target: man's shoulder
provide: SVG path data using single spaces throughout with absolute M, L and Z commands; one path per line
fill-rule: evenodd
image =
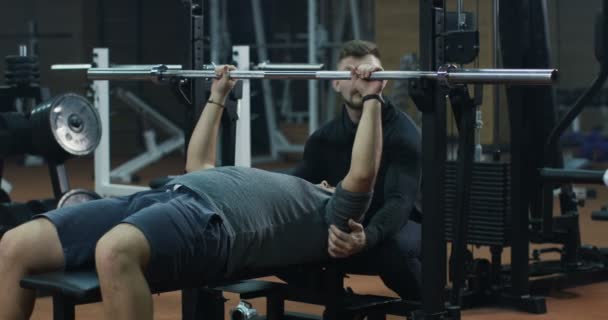
M 337 117 L 326 123 L 320 127 L 315 131 L 313 133 L 308 139 L 309 141 L 320 142 L 326 142 L 340 137 L 344 134 L 340 124 L 340 119 L 341 118 Z
M 389 123 L 390 129 L 385 131 L 385 143 L 396 144 L 406 144 L 410 145 L 413 144 L 415 145 L 420 143 L 421 137 L 421 133 L 420 129 L 413 120 L 408 114 L 398 109 L 395 108 L 396 114 Z

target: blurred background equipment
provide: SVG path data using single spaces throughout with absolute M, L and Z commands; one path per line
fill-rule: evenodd
M 11 183 L 3 179 L 0 191 L 0 235 L 11 228 L 29 220 L 34 215 L 57 208 L 57 204 L 70 190 L 70 186 L 65 163 L 69 158 L 89 156 L 98 145 L 102 134 L 99 116 L 96 110 L 87 98 L 75 93 L 66 93 L 52 97 L 49 89 L 40 85 L 40 69 L 39 56 L 31 54 L 37 51 L 38 35 L 34 24 L 30 24 L 29 45 L 19 45 L 19 55 L 10 55 L 5 57 L 5 66 L 4 70 L 5 84 L 0 86 L 0 178 L 3 178 L 6 159 L 23 158 L 22 166 L 46 163 L 48 167 L 50 184 L 52 189 L 52 198 L 30 200 L 25 203 L 11 201 L 10 193 L 13 189 Z M 60 33 L 59 38 L 65 37 Z

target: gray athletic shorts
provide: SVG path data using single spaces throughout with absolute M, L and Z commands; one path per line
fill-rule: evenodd
M 95 246 L 98 240 L 107 232 L 119 223 L 128 223 L 142 231 L 149 243 L 151 250 L 151 257 L 146 270 L 146 276 L 151 285 L 162 287 L 176 287 L 198 286 L 221 279 L 225 275 L 229 246 L 229 238 L 220 218 L 202 198 L 184 186 L 169 185 L 161 188 L 137 193 L 130 196 L 103 199 L 89 202 L 80 205 L 58 209 L 36 216 L 47 218 L 56 226 L 64 252 L 66 270 L 94 269 Z

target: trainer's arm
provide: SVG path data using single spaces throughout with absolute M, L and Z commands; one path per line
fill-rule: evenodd
M 217 143 L 217 137 L 226 98 L 233 87 L 236 81 L 230 79 L 227 75 L 229 70 L 236 70 L 235 66 L 221 66 L 216 69 L 216 73 L 222 77 L 219 79 L 214 79 L 211 88 L 211 94 L 194 129 L 188 145 L 186 164 L 186 172 L 190 172 L 207 169 L 215 167 Z

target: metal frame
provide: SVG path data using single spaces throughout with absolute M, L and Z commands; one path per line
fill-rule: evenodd
M 437 83 L 419 82 L 424 86 L 426 95 L 421 104 L 416 102 L 422 113 L 422 174 L 424 181 L 422 188 L 423 199 L 422 248 L 423 261 L 422 300 L 422 309 L 415 313 L 415 319 L 460 319 L 459 306 L 445 304 L 446 246 L 444 227 L 444 191 L 446 148 L 446 111 L 445 95 Z M 445 31 L 444 9 L 445 1 L 435 0 L 420 0 L 420 65 L 423 70 L 433 70 L 446 62 L 443 53 L 443 38 L 439 36 Z M 525 259 L 524 265 L 527 269 L 527 263 L 529 239 L 526 231 L 528 225 L 527 212 L 524 200 L 522 179 L 523 165 L 521 157 L 517 156 L 513 159 L 512 182 L 511 187 L 513 191 L 512 205 L 513 241 L 512 257 L 514 264 L 522 265 L 520 260 Z M 544 301 L 530 296 L 527 284 L 528 272 L 514 265 L 512 272 L 512 291 L 510 295 L 505 295 L 502 299 L 525 309 L 543 311 Z M 522 137 L 512 138 L 512 152 L 518 155 L 524 154 Z M 521 105 L 515 104 L 511 111 L 516 110 L 515 118 L 522 123 L 524 111 Z M 457 297 L 452 296 L 452 303 L 456 303 Z
M 351 23 L 353 35 L 353 39 L 357 40 L 362 38 L 361 35 L 362 34 L 361 29 L 361 22 L 359 10 L 359 1 L 357 0 L 349 0 L 350 15 L 351 19 Z
M 0 179 L 0 189 L 4 190 L 7 194 L 11 194 L 9 193 L 11 192 L 13 187 L 11 183 L 3 178 L 1 178 Z M 1 174 L 0 176 L 1 177 Z
M 492 55 L 492 65 L 495 69 L 499 67 L 499 53 L 500 49 L 499 32 L 499 4 L 500 0 L 492 0 L 492 46 L 493 50 Z M 500 87 L 496 85 L 492 87 L 493 93 L 493 142 L 497 145 L 502 142 L 500 138 Z
M 94 100 L 94 104 L 98 111 L 100 116 L 102 136 L 99 145 L 96 149 L 94 154 L 95 184 L 95 192 L 104 197 L 111 196 L 119 196 L 128 195 L 140 191 L 148 190 L 148 187 L 137 186 L 121 184 L 113 184 L 110 179 L 110 114 L 109 110 L 110 106 L 109 95 L 110 97 L 109 85 L 109 81 L 105 80 L 98 80 L 93 82 Z M 98 66 L 103 67 L 107 67 L 109 63 L 109 50 L 106 48 L 95 48 L 93 51 L 93 63 Z
M 132 182 L 132 175 L 136 172 L 150 164 L 155 162 L 165 155 L 184 147 L 184 137 L 182 129 L 174 124 L 132 92 L 121 88 L 115 88 L 112 93 L 128 106 L 134 109 L 139 113 L 145 114 L 145 117 L 158 124 L 158 127 L 163 129 L 171 136 L 159 144 L 156 140 L 156 134 L 154 129 L 148 129 L 143 132 L 144 143 L 146 151 L 118 166 L 110 171 L 110 177 L 127 183 Z
M 550 102 L 543 99 L 550 94 L 545 95 L 544 88 L 524 88 L 513 86 L 507 88 L 510 127 L 516 129 L 510 130 L 511 162 L 511 200 L 512 218 L 510 292 L 503 293 L 503 300 L 515 308 L 536 313 L 546 313 L 545 298 L 530 296 L 530 282 L 529 249 L 532 234 L 529 230 L 531 212 L 540 212 L 540 208 L 534 207 L 541 202 L 540 192 L 536 192 L 539 181 L 537 170 L 543 160 L 551 157 L 553 152 L 544 152 L 536 147 L 545 144 L 542 131 L 549 121 L 548 109 Z M 541 47 L 546 45 L 542 39 L 545 37 L 542 20 L 538 26 L 538 11 L 533 11 L 535 5 L 540 6 L 540 2 L 530 2 L 523 0 L 499 2 L 501 47 L 503 55 L 503 65 L 507 67 L 528 67 L 548 63 L 545 50 Z M 546 108 L 537 108 L 541 104 Z
M 338 10 L 339 14 L 335 21 L 333 32 L 335 38 L 339 33 L 339 39 L 333 39 L 333 46 L 322 43 L 323 37 L 319 35 L 319 30 L 322 26 L 318 19 L 319 3 L 315 0 L 307 0 L 307 31 L 308 37 L 306 46 L 308 50 L 308 63 L 313 64 L 318 62 L 319 49 L 327 46 L 332 48 L 332 60 L 334 65 L 337 59 L 338 47 L 334 45 L 342 41 L 343 32 L 346 15 L 347 4 L 349 5 L 352 30 L 355 39 L 361 39 L 361 34 L 359 4 L 357 0 L 341 0 L 340 5 L 344 10 Z M 258 163 L 277 159 L 280 152 L 303 152 L 304 145 L 290 143 L 278 127 L 278 123 L 272 96 L 272 88 L 268 81 L 263 81 L 262 85 L 269 143 L 270 147 L 270 155 L 266 157 L 257 157 L 253 160 Z M 334 94 L 328 94 L 326 103 L 328 107 L 326 112 L 320 112 L 319 104 L 323 97 L 319 84 L 313 81 L 308 82 L 308 105 L 307 112 L 293 112 L 290 104 L 281 109 L 281 113 L 286 113 L 286 117 L 296 118 L 299 123 L 303 118 L 308 117 L 308 134 L 310 135 L 317 130 L 322 119 L 331 119 L 336 98 Z M 259 60 L 263 61 L 268 59 L 267 44 L 264 32 L 264 22 L 261 10 L 260 0 L 252 0 L 252 14 Z M 282 100 L 289 99 L 289 80 L 283 89 Z M 331 92 L 331 86 L 326 89 Z
M 331 36 L 330 41 L 336 43 L 342 41 L 344 37 L 345 24 L 346 20 L 346 16 L 347 0 L 338 0 L 336 7 L 338 8 L 332 17 Z M 334 117 L 335 111 L 334 107 L 335 107 L 338 95 L 334 93 L 333 87 L 331 83 L 328 83 L 325 90 L 330 93 L 326 95 L 325 104 L 325 113 L 324 118 L 327 122 Z M 330 67 L 337 68 L 340 51 L 338 46 L 332 46 L 328 55 L 330 62 Z M 354 26 L 352 23 L 353 33 L 355 33 Z
M 269 158 L 262 158 L 258 157 L 255 161 L 259 162 L 278 159 L 278 155 L 282 148 L 289 145 L 286 138 L 278 128 L 278 123 L 276 117 L 274 101 L 271 83 L 268 81 L 262 81 L 262 90 L 267 130 L 270 152 Z M 258 59 L 262 61 L 268 61 L 268 54 L 266 44 L 267 44 L 265 34 L 263 12 L 262 14 L 261 0 L 251 0 L 252 10 L 252 14 L 254 31 L 256 42 Z M 298 147 L 303 150 L 303 146 Z
M 235 166 L 240 166 L 251 167 L 251 131 L 250 126 L 251 122 L 250 99 L 250 80 L 243 80 L 242 85 L 242 98 L 238 101 L 237 110 L 238 120 L 236 124 L 235 151 Z M 250 53 L 249 46 L 233 46 L 233 59 L 236 63 L 237 68 L 248 71 L 250 63 Z
M 318 25 L 317 16 L 317 0 L 308 0 L 308 61 L 310 64 L 314 64 L 318 63 L 317 52 L 318 54 L 317 39 L 317 23 Z M 318 111 L 319 109 L 318 102 L 319 104 L 319 84 L 315 81 L 308 81 L 308 100 L 309 122 L 309 136 L 318 129 L 319 117 Z
M 422 107 L 422 176 L 424 177 L 422 206 L 424 211 L 422 218 L 422 308 L 414 314 L 414 319 L 443 319 L 446 315 L 445 297 L 446 253 L 446 246 L 444 227 L 444 201 L 443 182 L 445 178 L 446 146 L 446 101 L 438 82 L 427 83 L 427 105 Z M 441 46 L 441 38 L 435 36 L 443 31 L 442 19 L 438 21 L 436 5 L 441 9 L 441 4 L 426 0 L 419 0 L 419 37 L 420 65 L 423 70 L 436 70 L 444 61 L 442 52 L 436 48 Z
M 304 144 L 291 144 L 279 128 L 271 85 L 269 81 L 265 80 L 262 85 L 266 122 L 270 151 L 270 155 L 266 157 L 257 157 L 253 160 L 258 163 L 279 159 L 279 152 L 303 152 L 304 148 Z M 268 60 L 267 44 L 265 36 L 264 25 L 264 20 L 260 0 L 252 0 L 252 13 L 256 42 L 258 58 L 263 62 Z M 317 50 L 316 29 L 316 0 L 308 0 L 308 31 L 309 35 L 308 44 L 309 64 L 317 64 L 316 54 Z M 318 119 L 317 113 L 318 108 L 317 99 L 318 85 L 311 81 L 308 88 L 309 98 L 308 106 L 309 130 L 309 134 L 315 131 L 319 123 L 312 119 Z M 289 83 L 286 83 L 284 89 L 284 97 L 288 95 Z
M 164 154 L 183 146 L 185 138 L 177 127 L 167 127 L 171 124 L 166 121 L 154 110 L 144 104 L 137 107 L 142 108 L 177 136 L 164 142 L 154 150 L 150 150 L 112 170 L 110 166 L 110 118 L 109 83 L 106 79 L 93 81 L 94 103 L 99 112 L 103 134 L 99 145 L 95 151 L 95 191 L 102 196 L 122 196 L 149 189 L 149 187 L 112 183 L 111 178 L 116 177 L 123 179 L 124 175 L 128 175 L 150 163 L 157 160 Z M 250 86 L 248 80 L 243 80 L 242 98 L 237 102 L 237 115 L 241 121 L 237 121 L 236 128 L 227 128 L 236 130 L 235 147 L 230 147 L 234 152 L 234 159 L 222 159 L 226 162 L 239 166 L 251 166 L 250 114 Z M 240 68 L 247 69 L 249 65 L 249 46 L 238 46 L 233 48 L 234 58 Z M 102 67 L 108 65 L 109 57 L 109 50 L 104 48 L 96 48 L 93 53 L 95 65 Z M 229 140 L 223 142 L 230 144 Z

